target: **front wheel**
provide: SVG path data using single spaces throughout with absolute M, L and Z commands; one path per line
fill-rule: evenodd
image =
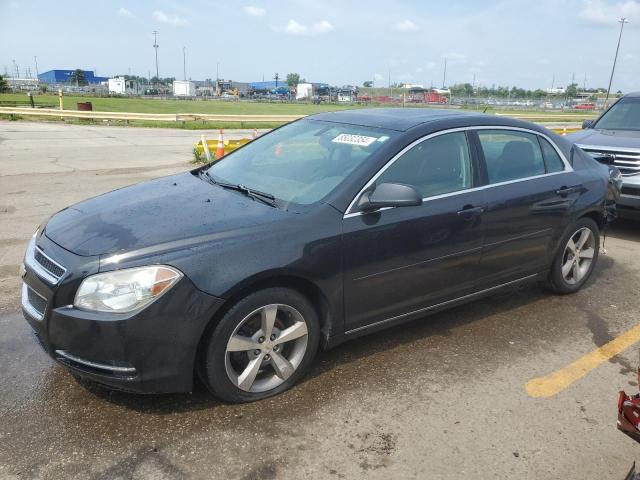
M 203 379 L 212 392 L 223 400 L 236 403 L 254 401 L 274 395 L 291 387 L 308 369 L 317 351 L 319 340 L 319 323 L 317 314 L 311 303 L 302 295 L 294 290 L 283 288 L 268 288 L 249 295 L 238 302 L 226 313 L 209 336 L 203 361 Z
M 563 237 L 549 274 L 549 285 L 553 291 L 564 294 L 577 292 L 588 279 L 592 273 L 598 258 L 600 241 L 598 225 L 590 218 L 582 218 L 573 225 Z

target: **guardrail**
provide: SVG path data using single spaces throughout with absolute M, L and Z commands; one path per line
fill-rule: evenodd
M 46 108 L 0 107 L 0 114 L 34 116 L 59 117 L 104 120 L 142 120 L 168 122 L 201 121 L 236 123 L 285 123 L 305 117 L 307 115 L 239 115 L 217 114 L 183 113 L 168 114 L 146 113 L 115 112 L 64 110 Z M 547 120 L 551 122 L 567 123 L 567 125 L 555 125 L 547 127 L 558 133 L 570 133 L 580 129 L 579 122 L 593 116 L 577 114 L 568 114 L 520 113 L 511 115 L 507 113 L 496 113 L 497 116 L 509 116 L 525 120 L 535 119 L 538 123 Z
M 288 122 L 304 117 L 306 115 L 237 115 L 215 114 L 184 113 L 166 114 L 144 113 L 116 112 L 86 111 L 31 108 L 9 107 L 0 107 L 0 114 L 34 116 L 60 117 L 90 119 L 107 120 L 143 120 L 172 122 L 191 121 L 197 120 L 205 121 L 267 123 Z

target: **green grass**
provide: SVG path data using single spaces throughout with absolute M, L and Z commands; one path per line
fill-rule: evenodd
M 178 99 L 146 99 L 142 98 L 71 96 L 63 96 L 64 108 L 68 110 L 75 110 L 78 102 L 92 102 L 94 111 L 113 112 L 158 113 L 196 113 L 219 114 L 281 114 L 302 115 L 328 111 L 340 110 L 354 107 L 347 105 L 328 105 L 298 104 L 217 100 L 213 101 Z M 12 94 L 0 94 L 0 105 L 5 105 L 9 102 L 28 104 L 27 94 Z M 58 106 L 58 95 L 34 95 L 34 100 L 37 105 Z
M 253 101 L 230 101 L 216 100 L 212 101 L 177 99 L 153 99 L 129 97 L 103 97 L 74 95 L 64 97 L 64 107 L 68 110 L 75 110 L 78 102 L 91 101 L 94 111 L 145 113 L 198 113 L 240 115 L 247 114 L 262 114 L 305 115 L 322 112 L 358 108 L 364 105 L 306 104 L 257 102 Z M 280 123 L 214 122 L 190 121 L 186 122 L 122 121 L 114 121 L 104 122 L 100 120 L 93 121 L 76 119 L 64 119 L 66 123 L 88 124 L 128 125 L 132 126 L 194 129 L 227 128 L 272 128 L 280 125 Z M 529 119 L 533 121 L 550 121 L 547 117 L 553 116 L 554 112 L 545 112 L 538 110 L 513 110 L 505 109 L 495 110 L 491 107 L 479 106 L 469 106 L 469 110 L 490 113 L 514 114 L 523 113 L 531 114 L 540 113 L 540 117 Z M 0 106 L 8 106 L 12 104 L 27 105 L 29 100 L 26 94 L 16 93 L 0 94 Z M 37 105 L 53 107 L 58 108 L 58 95 L 47 94 L 33 96 Z M 572 122 L 594 117 L 594 113 L 584 112 Z M 30 119 L 40 121 L 48 117 L 32 117 L 23 116 L 20 120 Z M 422 105 L 407 104 L 406 107 L 419 107 Z M 49 117 L 49 121 L 61 121 L 57 118 Z M 559 124 L 568 120 L 559 118 Z M 370 105 L 374 106 L 391 106 L 389 105 Z M 9 118 L 4 114 L 1 118 Z

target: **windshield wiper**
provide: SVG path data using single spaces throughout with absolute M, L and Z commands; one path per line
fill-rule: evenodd
M 216 180 L 207 171 L 203 171 L 209 182 L 223 188 L 234 190 L 243 193 L 249 197 L 277 208 L 278 204 L 275 197 L 271 194 L 257 190 L 252 189 L 241 184 L 233 184 Z

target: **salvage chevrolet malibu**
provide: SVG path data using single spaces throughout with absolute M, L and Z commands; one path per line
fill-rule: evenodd
M 22 309 L 46 353 L 77 375 L 120 389 L 141 392 L 191 392 L 196 374 L 217 397 L 234 403 L 257 400 L 287 390 L 308 371 L 318 350 L 525 282 L 541 281 L 558 293 L 576 292 L 589 279 L 598 258 L 600 232 L 613 213 L 618 170 L 604 165 L 544 128 L 512 119 L 442 110 L 402 109 L 365 109 L 313 115 L 268 133 L 212 165 L 122 189 L 80 203 L 58 212 L 36 231 L 26 251 L 23 274 Z

